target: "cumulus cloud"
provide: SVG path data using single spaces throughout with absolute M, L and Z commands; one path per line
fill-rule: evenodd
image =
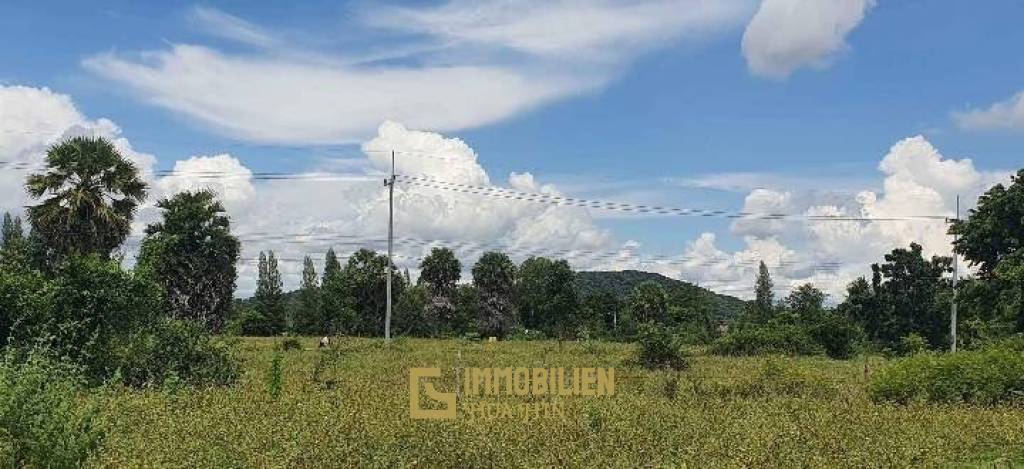
M 912 241 L 921 244 L 926 256 L 951 254 L 951 241 L 944 218 L 954 216 L 957 194 L 961 197 L 962 213 L 973 206 L 980 195 L 995 183 L 1008 181 L 1010 173 L 979 171 L 970 159 L 952 159 L 944 156 L 921 135 L 896 142 L 877 166 L 882 176 L 881 191 L 865 190 L 842 199 L 833 193 L 827 201 L 811 195 L 796 198 L 792 193 L 759 189 L 752 191 L 745 201 L 744 212 L 767 214 L 777 211 L 800 216 L 789 220 L 736 220 L 732 231 L 744 239 L 745 248 L 729 253 L 718 247 L 715 235 L 708 232 L 691 243 L 683 257 L 684 262 L 679 275 L 720 291 L 751 298 L 758 261 L 763 260 L 772 271 L 777 289 L 782 293 L 802 283 L 813 283 L 837 300 L 842 298 L 847 284 L 855 278 L 869 273 L 868 266 L 893 249 L 908 246 Z M 851 220 L 815 221 L 814 216 L 847 217 Z
M 954 119 L 960 128 L 972 130 L 997 130 L 1001 129 L 1016 130 L 1024 130 L 1024 91 L 1022 91 L 1007 100 L 995 103 L 985 109 L 973 109 L 963 112 L 957 112 L 953 114 Z
M 826 67 L 835 55 L 847 48 L 845 37 L 859 25 L 874 4 L 875 0 L 763 0 L 757 12 L 749 23 L 743 36 L 742 49 L 750 70 L 757 75 L 778 78 L 784 78 L 803 66 Z
M 136 151 L 122 135 L 120 128 L 108 119 L 90 120 L 81 114 L 68 96 L 54 92 L 47 88 L 0 85 L 0 162 L 0 190 L 4 195 L 0 200 L 0 210 L 20 214 L 29 200 L 23 186 L 25 174 L 29 171 L 41 167 L 46 150 L 49 146 L 66 138 L 77 136 L 102 136 L 112 141 L 119 151 L 135 164 L 147 180 L 152 180 L 153 167 L 156 160 L 152 155 Z
M 114 123 L 106 119 L 91 120 L 80 114 L 69 97 L 44 88 L 0 87 L 0 150 L 19 166 L 0 168 L 0 191 L 13 196 L 0 199 L 0 210 L 18 212 L 28 202 L 21 187 L 27 173 L 41 168 L 47 146 L 69 135 L 87 134 L 107 137 L 141 168 L 150 186 L 150 197 L 139 211 L 126 250 L 130 264 L 145 226 L 161 216 L 154 202 L 182 191 L 210 189 L 220 196 L 244 247 L 239 270 L 239 294 L 246 295 L 253 290 L 256 276 L 254 260 L 263 249 L 277 252 L 287 287 L 294 287 L 299 279 L 302 257 L 309 254 L 320 264 L 327 249 L 333 246 L 342 256 L 361 247 L 382 250 L 386 245 L 387 199 L 383 181 L 390 168 L 392 150 L 396 151 L 396 169 L 401 173 L 490 188 L 498 186 L 478 162 L 476 152 L 460 139 L 406 128 L 403 124 L 388 120 L 379 126 L 376 136 L 363 144 L 364 164 L 344 164 L 355 171 L 343 174 L 315 168 L 287 179 L 263 179 L 253 173 L 236 155 L 195 156 L 175 162 L 170 173 L 154 172 L 155 157 L 135 151 Z M 604 260 L 584 257 L 582 253 L 618 249 L 610 232 L 597 226 L 585 209 L 531 203 L 444 190 L 399 181 L 395 191 L 396 264 L 415 270 L 419 258 L 435 245 L 452 245 L 468 267 L 486 249 L 508 249 L 518 261 L 531 253 L 562 252 L 574 262 L 595 265 Z M 556 186 L 542 183 L 530 173 L 511 173 L 504 186 L 516 190 L 560 194 Z
M 469 128 L 496 122 L 550 102 L 590 91 L 608 82 L 631 56 L 684 37 L 699 38 L 724 29 L 744 18 L 749 0 L 668 0 L 580 2 L 469 2 L 457 0 L 431 8 L 370 8 L 358 16 L 364 23 L 353 25 L 386 34 L 402 59 L 388 59 L 387 51 L 376 54 L 384 58 L 367 63 L 359 58 L 365 51 L 309 52 L 316 47 L 289 40 L 234 16 L 209 8 L 196 8 L 190 16 L 212 34 L 236 41 L 255 50 L 231 53 L 196 44 L 172 44 L 168 49 L 133 55 L 106 53 L 86 58 L 83 66 L 100 76 L 128 86 L 145 101 L 183 115 L 228 136 L 253 142 L 300 144 L 355 143 L 372 137 L 380 121 L 393 120 L 417 128 L 445 131 Z

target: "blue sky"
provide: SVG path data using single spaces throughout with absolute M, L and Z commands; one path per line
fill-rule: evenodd
M 877 167 L 896 142 L 921 134 L 946 159 L 970 158 L 978 174 L 1019 169 L 1024 141 L 1024 105 L 1014 115 L 1012 98 L 1024 88 L 1024 58 L 1017 49 L 1024 41 L 1024 2 L 1010 0 L 978 2 L 842 0 L 843 13 L 809 6 L 810 0 L 729 1 L 726 9 L 699 1 L 650 0 L 651 8 L 694 19 L 658 20 L 637 12 L 640 27 L 606 41 L 545 35 L 555 24 L 560 28 L 622 6 L 622 2 L 567 2 L 543 16 L 536 2 L 423 2 L 383 5 L 366 2 L 304 2 L 300 5 L 249 2 L 9 1 L 0 7 L 0 84 L 42 88 L 70 97 L 83 116 L 113 120 L 134 149 L 156 156 L 158 169 L 197 155 L 229 154 L 253 171 L 305 171 L 325 167 L 333 159 L 363 158 L 359 145 L 376 133 L 361 122 L 311 133 L 283 130 L 268 141 L 249 122 L 212 124 L 202 103 L 212 91 L 199 86 L 175 87 L 183 78 L 166 63 L 181 58 L 180 67 L 227 63 L 278 66 L 281 73 L 314 73 L 337 66 L 389 71 L 468 66 L 513 73 L 508 86 L 527 82 L 491 111 L 468 109 L 457 90 L 438 89 L 439 106 L 394 113 L 415 116 L 407 127 L 459 138 L 473 149 L 493 182 L 502 185 L 510 172 L 527 172 L 569 195 L 641 203 L 740 210 L 756 186 L 795 194 L 883 192 L 886 175 Z M 725 219 L 607 217 L 595 213 L 593 221 L 618 243 L 636 239 L 649 254 L 677 254 L 704 232 L 716 233 L 716 246 L 726 252 L 743 251 L 747 234 Z M 755 15 L 764 16 L 768 60 L 783 59 L 782 71 L 759 72 L 743 43 Z M 387 104 L 342 101 L 335 108 L 314 110 L 323 120 L 348 119 L 351 114 L 381 112 L 380 121 L 392 117 Z M 241 116 L 225 110 L 233 104 L 218 103 L 216 119 L 267 119 L 267 126 L 301 126 L 307 121 L 274 120 L 281 107 L 268 104 Z M 231 78 L 252 83 L 253 89 L 292 94 L 297 101 L 318 99 L 308 88 L 275 89 L 292 80 L 255 83 L 262 78 L 240 75 Z M 467 84 L 469 99 L 506 94 L 500 73 L 495 83 Z M 988 113 L 968 125 L 955 114 L 972 110 L 983 113 L 1003 101 L 1011 110 Z M 191 62 L 176 48 L 193 45 L 216 55 Z M 538 16 L 536 24 L 514 24 L 494 40 L 493 24 Z M 396 78 L 403 90 L 398 99 L 420 99 Z M 791 31 L 806 27 L 810 33 L 788 36 L 771 30 Z M 567 49 L 551 51 L 546 45 L 565 39 Z M 809 247 L 807 239 L 792 239 L 793 249 Z M 354 80 L 349 86 L 373 86 L 374 80 Z M 842 34 L 814 35 L 823 28 Z M 434 93 L 427 78 L 423 94 Z

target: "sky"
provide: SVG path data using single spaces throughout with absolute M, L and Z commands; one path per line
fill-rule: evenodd
M 262 249 L 277 252 L 288 288 L 296 285 L 303 255 L 311 255 L 320 264 L 329 245 L 344 254 L 362 246 L 382 250 L 387 218 L 385 179 L 390 151 L 397 150 L 396 263 L 416 275 L 418 259 L 434 245 L 453 245 L 467 270 L 483 250 L 504 249 L 518 262 L 530 255 L 565 256 L 578 269 L 645 269 L 749 298 L 759 260 L 771 268 L 779 294 L 808 281 L 840 300 L 846 285 L 893 249 L 919 241 L 930 256 L 950 254 L 943 218 L 953 216 L 957 194 L 967 210 L 984 190 L 1024 166 L 1024 58 L 1016 49 L 1024 40 L 1024 1 L 965 2 L 954 0 L 741 0 L 332 2 L 74 2 L 9 0 L 0 7 L 0 160 L 23 165 L 0 164 L 0 209 L 20 213 L 30 202 L 20 185 L 52 144 L 74 134 L 110 137 L 142 170 L 152 189 L 124 251 L 130 264 L 144 225 L 160 217 L 154 201 L 180 191 L 210 188 L 220 193 L 244 246 L 238 282 L 242 297 L 254 289 L 254 260 Z M 619 203 L 617 211 L 565 199 Z M 270 172 L 296 175 L 283 180 L 259 176 Z

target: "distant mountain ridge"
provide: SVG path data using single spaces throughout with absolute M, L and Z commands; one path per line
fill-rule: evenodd
M 576 286 L 581 295 L 585 295 L 602 291 L 611 292 L 624 299 L 638 284 L 649 281 L 660 284 L 668 291 L 678 290 L 684 295 L 691 297 L 705 297 L 714 307 L 715 320 L 731 320 L 736 318 L 745 310 L 747 302 L 731 296 L 719 294 L 691 283 L 670 278 L 657 273 L 632 270 L 621 271 L 581 271 L 576 273 Z

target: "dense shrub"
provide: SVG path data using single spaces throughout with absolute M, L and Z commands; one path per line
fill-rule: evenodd
M 528 329 L 517 327 L 508 336 L 507 340 L 520 341 L 526 341 L 543 340 L 547 338 L 547 336 L 543 331 L 535 329 Z
M 282 351 L 289 351 L 302 350 L 302 346 L 300 341 L 294 337 L 288 337 L 280 342 L 279 346 Z
M 646 368 L 668 368 L 678 370 L 686 369 L 689 365 L 686 355 L 682 349 L 680 340 L 666 328 L 652 323 L 641 325 L 638 337 L 639 353 L 638 361 Z
M 42 340 L 46 342 L 56 356 L 73 363 L 82 365 L 85 376 L 95 383 L 111 376 L 115 368 L 113 356 L 115 342 L 148 323 L 162 310 L 160 291 L 156 285 L 121 269 L 117 263 L 92 256 L 73 258 L 58 268 L 50 278 L 40 278 L 34 273 L 16 274 L 15 287 L 21 290 L 13 308 L 5 313 L 14 317 L 11 339 L 13 343 L 25 346 Z
M 823 353 L 823 349 L 802 326 L 789 324 L 775 324 L 771 325 L 749 326 L 730 333 L 718 339 L 712 344 L 711 351 L 716 354 L 721 355 L 740 356 L 770 354 L 797 355 L 813 355 Z
M 1024 353 L 1007 346 L 994 346 L 976 351 L 965 351 L 954 354 L 921 353 L 895 362 L 875 375 L 870 385 L 870 395 L 875 402 L 885 401 L 905 403 L 914 401 L 964 403 L 988 405 L 1024 399 Z
M 833 315 L 829 316 L 808 328 L 808 332 L 814 341 L 819 344 L 830 358 L 839 359 L 849 359 L 854 355 L 863 335 L 861 330 L 854 324 Z
M 211 337 L 204 326 L 195 321 L 165 318 L 161 318 L 148 327 L 135 331 L 118 344 L 113 361 L 125 385 L 137 387 L 161 386 L 168 380 L 178 380 L 195 385 L 225 385 L 234 381 L 240 370 L 228 344 Z
M 26 357 L 15 357 L 15 353 L 8 351 L 0 362 L 0 464 L 6 467 L 81 467 L 100 445 L 103 433 L 95 421 L 98 409 L 80 396 L 81 379 L 77 377 L 77 370 L 48 358 L 48 354 L 33 352 Z

